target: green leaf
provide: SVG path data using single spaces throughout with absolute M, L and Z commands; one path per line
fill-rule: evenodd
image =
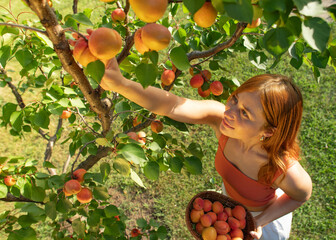
M 38 222 L 37 220 L 33 218 L 30 214 L 26 214 L 28 215 L 21 215 L 18 220 L 18 223 L 23 227 L 21 228 L 29 227 L 33 224 Z
M 169 166 L 172 172 L 176 173 L 180 173 L 183 166 L 183 162 L 180 158 L 176 157 L 174 157 L 169 160 Z
M 90 227 L 97 226 L 98 226 L 99 222 L 100 224 L 100 218 L 101 220 L 102 216 L 100 212 L 96 210 L 97 211 L 94 211 L 90 212 L 89 217 L 88 216 L 87 222 Z
M 42 208 L 38 207 L 35 203 L 28 203 L 24 204 L 21 208 L 22 213 L 23 212 L 27 212 L 33 216 L 41 216 L 45 214 L 45 212 Z
M 35 201 L 42 202 L 43 202 L 44 198 L 46 197 L 45 190 L 43 188 L 39 187 L 37 187 L 33 186 L 32 188 L 32 192 L 31 199 Z
M 99 60 L 95 60 L 97 61 L 91 62 L 87 65 L 86 72 L 91 75 L 92 78 L 98 83 L 100 83 L 102 78 L 104 75 L 105 71 L 105 67 L 104 63 Z
M 181 28 L 180 28 L 174 33 L 173 37 L 176 41 L 182 45 L 184 45 L 185 44 L 185 40 L 187 36 L 187 33 L 185 29 Z
M 81 99 L 79 97 L 77 98 L 71 98 L 70 101 L 72 106 L 75 107 L 81 108 L 85 108 L 85 106 Z
M 7 123 L 10 121 L 10 117 L 12 113 L 16 111 L 18 105 L 16 104 L 11 103 L 7 103 L 3 106 L 2 110 L 3 120 L 6 124 Z
M 44 161 L 43 163 L 43 167 L 46 168 L 56 168 L 52 163 L 48 161 Z
M 311 59 L 314 65 L 315 66 L 319 68 L 326 68 L 327 64 L 328 64 L 329 58 L 330 55 L 328 50 L 325 50 L 325 51 L 321 53 L 317 52 L 312 52 L 312 57 Z
M 316 17 L 312 17 L 314 18 L 309 18 L 304 21 L 302 25 L 302 33 L 303 37 L 312 48 L 321 52 L 322 52 L 326 49 L 327 43 L 329 39 L 331 29 L 327 22 L 326 23 L 323 19 Z
M 295 5 L 298 9 L 301 14 L 307 16 L 318 17 L 323 15 L 326 14 L 326 11 L 324 10 L 320 0 L 293 0 L 293 1 Z
M 192 142 L 188 147 L 189 148 L 187 148 L 190 153 L 195 156 L 199 158 L 200 159 L 202 159 L 204 155 L 203 154 L 202 148 L 200 144 Z
M 51 220 L 55 220 L 57 215 L 56 210 L 56 203 L 54 201 L 50 201 L 45 204 L 45 208 L 46 216 L 48 216 Z
M 68 199 L 64 198 L 60 198 L 57 203 L 56 206 L 56 210 L 62 213 L 66 213 L 70 211 L 69 210 L 74 206 L 72 204 Z
M 192 174 L 193 174 L 197 175 L 202 174 L 202 164 L 200 159 L 196 157 L 192 156 L 193 157 L 189 157 L 185 158 L 184 164 L 187 170 Z
M 190 64 L 187 56 L 185 51 L 184 50 L 182 46 L 180 46 L 172 49 L 169 55 L 171 60 L 176 67 L 178 69 L 183 70 L 187 70 L 190 68 Z
M 253 16 L 253 9 L 250 0 L 240 0 L 235 3 L 228 3 L 224 2 L 224 8 L 228 16 L 229 16 L 234 19 L 245 22 L 250 23 L 252 22 Z
M 117 114 L 118 112 L 118 117 L 119 115 L 122 120 L 123 120 L 131 114 L 130 110 L 131 108 L 128 102 L 124 101 L 120 101 L 122 102 L 118 102 L 115 106 L 115 110 Z
M 266 49 L 269 52 L 274 56 L 279 56 L 286 52 L 291 45 L 295 38 L 289 30 L 283 27 L 279 27 L 281 28 L 273 29 L 269 30 L 265 35 L 263 39 L 263 42 Z
M 118 156 L 120 157 L 117 156 L 115 160 L 113 162 L 113 167 L 118 173 L 122 175 L 127 176 L 130 174 L 130 163 L 122 157 Z
M 288 4 L 288 0 L 260 0 L 259 3 L 259 4 L 262 8 L 268 12 L 272 12 L 276 11 L 285 12 L 287 7 L 286 5 Z
M 205 2 L 205 0 L 183 0 L 183 3 L 188 10 L 192 15 L 198 11 L 203 5 Z
M 141 84 L 143 87 L 144 88 L 145 88 L 155 83 L 156 78 L 158 74 L 157 66 L 153 64 L 140 63 L 135 69 L 135 72 L 137 79 Z
M 187 132 L 189 131 L 185 123 L 179 122 L 167 117 L 164 117 L 164 121 L 166 125 L 170 125 L 175 127 L 177 129 L 183 132 Z
M 143 171 L 144 169 L 144 175 L 149 179 L 153 180 L 157 180 L 159 177 L 160 169 L 159 164 L 153 161 L 150 161 L 145 165 Z
M 73 231 L 77 234 L 79 238 L 84 238 L 85 234 L 85 223 L 80 220 L 82 219 L 78 218 L 74 220 L 73 219 L 72 225 L 71 223 Z
M 23 115 L 22 111 L 16 111 L 12 113 L 10 117 L 10 122 L 12 126 L 12 128 L 18 132 L 20 132 L 22 127 L 23 121 Z
M 4 46 L 0 48 L 0 64 L 1 64 L 3 68 L 5 68 L 7 61 L 10 58 L 11 54 L 11 47 L 9 46 Z
M 110 218 L 115 216 L 120 215 L 119 209 L 115 206 L 113 205 L 109 205 L 105 207 L 104 210 L 106 217 Z
M 7 186 L 4 184 L 0 183 L 0 198 L 5 198 L 7 196 L 8 190 Z
M 108 177 L 111 171 L 111 167 L 109 163 L 105 162 L 101 164 L 100 167 L 100 171 L 102 176 L 104 180 L 105 182 Z
M 110 196 L 107 191 L 106 187 L 94 187 L 93 190 L 93 194 L 95 199 L 100 200 L 105 200 L 111 197 Z
M 142 147 L 135 143 L 130 143 L 125 145 L 124 145 L 120 148 L 118 153 L 122 154 L 125 159 L 136 164 L 140 164 L 146 161 L 146 157 L 144 151 Z
M 161 226 L 157 229 L 157 232 L 159 239 L 166 239 L 166 238 L 168 234 L 168 232 L 166 228 L 167 227 Z
M 154 65 L 157 65 L 158 63 L 159 56 L 157 51 L 148 51 L 150 52 L 146 52 L 145 55 L 148 55 L 151 61 Z
M 47 111 L 43 110 L 40 111 L 34 115 L 34 124 L 42 128 L 47 129 L 48 129 L 50 121 L 49 117 L 49 113 Z
M 78 14 L 73 14 L 72 17 L 75 21 L 81 24 L 89 26 L 93 26 L 93 25 L 89 18 L 83 13 L 76 13 Z
M 143 218 L 138 218 L 136 221 L 138 227 L 144 229 L 148 227 L 148 222 Z
M 144 188 L 146 188 L 143 183 L 141 179 L 136 172 L 131 169 L 131 179 L 140 186 Z
M 25 227 L 27 228 L 22 228 L 17 230 L 11 231 L 8 237 L 8 240 L 19 240 L 17 239 L 24 240 L 37 240 L 37 238 L 36 233 L 34 229 L 30 227 Z
M 30 64 L 33 60 L 33 56 L 28 49 L 21 49 L 17 51 L 15 55 L 16 58 L 23 68 L 24 68 Z
M 249 51 L 249 52 L 248 56 L 251 63 L 258 68 L 264 70 L 266 70 L 267 66 L 266 64 L 267 62 L 267 57 L 264 52 L 253 51 Z

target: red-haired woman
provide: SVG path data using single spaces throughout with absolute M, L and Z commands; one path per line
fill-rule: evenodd
M 258 229 L 250 233 L 254 238 L 272 240 L 289 238 L 292 217 L 290 213 L 300 206 L 310 198 L 312 190 L 312 183 L 309 176 L 299 163 L 299 148 L 297 140 L 302 114 L 302 97 L 299 89 L 287 77 L 280 75 L 266 74 L 253 77 L 242 84 L 229 98 L 226 105 L 214 100 L 193 100 L 177 96 L 169 92 L 153 87 L 143 88 L 140 84 L 123 77 L 115 60 L 113 58 L 109 63 L 102 80 L 101 85 L 105 90 L 115 91 L 132 101 L 157 114 L 169 117 L 177 121 L 193 124 L 207 124 L 212 127 L 219 142 L 218 149 L 215 160 L 215 166 L 217 171 L 223 179 L 223 193 L 245 205 L 252 212 Z

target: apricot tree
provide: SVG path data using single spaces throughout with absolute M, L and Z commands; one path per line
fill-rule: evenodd
M 258 69 L 268 70 L 273 68 L 281 61 L 284 54 L 290 54 L 292 67 L 297 70 L 304 64 L 309 65 L 316 79 L 320 77 L 319 69 L 329 65 L 336 69 L 336 41 L 331 36 L 330 22 L 320 16 L 335 18 L 335 6 L 322 6 L 320 0 L 180 0 L 96 0 L 93 7 L 78 11 L 79 0 L 73 0 L 72 13 L 64 15 L 60 7 L 63 3 L 53 5 L 52 0 L 9 0 L 8 5 L 1 6 L 2 10 L 0 28 L 1 37 L 0 54 L 0 87 L 10 88 L 16 100 L 2 103 L 1 126 L 8 129 L 12 135 L 24 137 L 36 131 L 46 142 L 45 158 L 41 161 L 28 159 L 24 157 L 1 154 L 0 200 L 15 202 L 17 211 L 7 211 L 1 215 L 1 229 L 7 233 L 9 239 L 37 239 L 36 224 L 47 219 L 54 230 L 51 234 L 52 239 L 70 239 L 70 235 L 79 239 L 125 239 L 149 236 L 153 239 L 165 239 L 167 230 L 153 221 L 138 220 L 138 228 L 127 233 L 125 222 L 127 218 L 113 203 L 105 185 L 110 174 L 120 174 L 131 177 L 140 187 L 145 187 L 141 179 L 142 175 L 152 180 L 158 179 L 161 171 L 171 171 L 178 174 L 183 170 L 189 174 L 201 174 L 203 151 L 198 143 L 187 145 L 161 129 L 165 125 L 170 125 L 181 131 L 188 131 L 188 126 L 165 117 L 156 122 L 157 116 L 113 92 L 106 91 L 99 84 L 104 73 L 107 60 L 115 55 L 124 76 L 140 83 L 145 88 L 151 85 L 170 91 L 174 85 L 195 87 L 202 97 L 224 101 L 239 83 L 226 77 L 212 78 L 215 73 L 222 70 L 221 61 L 230 59 L 235 51 L 247 52 L 249 61 Z M 73 172 L 77 169 L 83 169 L 87 171 L 78 188 L 84 190 L 78 198 L 63 190 L 64 184 L 77 178 Z M 52 160 L 54 144 L 69 144 L 69 157 L 62 168 L 56 168 Z M 12 11 L 12 4 L 26 4 L 25 12 L 33 12 L 37 20 L 21 20 L 21 14 L 15 15 Z M 71 128 L 65 141 L 59 141 L 64 134 L 63 121 L 69 121 Z M 29 91 L 36 93 L 37 100 L 24 99 L 23 94 Z M 192 81 L 184 82 L 182 76 L 193 75 Z M 97 164 L 99 172 L 94 172 L 90 169 Z M 50 127 L 54 121 L 57 128 L 52 132 Z M 153 131 L 142 132 L 152 124 Z M 103 17 L 94 17 L 95 11 Z M 10 182 L 6 176 L 12 176 Z

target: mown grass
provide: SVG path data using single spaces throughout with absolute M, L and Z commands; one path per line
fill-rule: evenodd
M 304 97 L 304 113 L 300 136 L 302 152 L 302 164 L 312 178 L 314 187 L 311 199 L 301 207 L 294 212 L 291 239 L 336 239 L 334 235 L 336 208 L 335 154 L 336 150 L 336 100 L 335 73 L 333 69 L 328 68 L 322 71 L 320 83 L 316 82 L 310 69 L 304 66 L 298 71 L 290 66 L 287 57 L 285 61 L 272 70 L 272 73 L 278 73 L 291 76 L 301 89 Z M 154 218 L 169 229 L 169 238 L 174 239 L 192 239 L 184 223 L 184 210 L 190 198 L 197 193 L 209 189 L 220 189 L 221 180 L 214 168 L 214 158 L 217 147 L 217 142 L 211 129 L 205 126 L 190 126 L 190 135 L 182 134 L 173 129 L 165 127 L 164 131 L 177 135 L 186 143 L 193 141 L 200 143 L 204 151 L 203 166 L 203 175 L 191 176 L 169 172 L 162 173 L 158 181 L 152 181 L 144 179 L 147 189 L 142 189 L 128 178 L 122 177 L 113 172 L 107 184 L 113 197 L 111 201 L 121 208 L 130 219 L 127 223 L 129 229 L 135 225 L 135 219 L 139 217 Z M 43 159 L 46 142 L 37 134 L 30 134 L 21 139 L 10 135 L 7 129 L 1 129 L 0 146 L 0 156 L 21 155 L 27 158 Z M 247 60 L 246 54 L 238 54 L 222 63 L 226 70 L 222 74 L 228 77 L 235 77 L 242 81 L 252 76 L 264 72 L 254 68 Z M 57 145 L 54 150 L 53 161 L 61 166 L 67 156 L 67 145 Z M 194 90 L 190 88 L 174 88 L 173 93 L 194 98 L 199 98 Z M 0 89 L 0 106 L 9 101 L 15 101 L 9 89 Z M 40 239 L 49 239 L 50 230 L 47 223 L 39 227 Z M 66 10 L 70 13 L 70 2 L 54 2 L 54 6 L 61 11 Z M 25 9 L 19 0 L 14 0 L 12 4 L 13 10 L 17 13 Z M 81 1 L 80 8 L 95 6 L 94 1 Z M 13 208 L 13 204 L 1 204 L 1 209 Z M 9 0 L 0 0 L 0 5 L 6 6 Z M 189 77 L 187 73 L 182 81 L 187 82 Z M 96 14 L 99 18 L 99 11 L 95 10 Z M 15 64 L 11 67 L 15 70 Z M 108 161 L 107 157 L 102 161 Z M 3 233 L 1 239 L 5 239 Z

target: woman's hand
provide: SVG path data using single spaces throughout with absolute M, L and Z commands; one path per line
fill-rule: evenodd
M 254 230 L 256 231 L 250 231 L 250 235 L 255 239 L 260 239 L 262 235 L 262 228 L 263 227 L 259 226 Z
M 108 90 L 113 90 L 120 84 L 123 79 L 123 77 L 120 71 L 118 63 L 115 57 L 111 59 L 106 61 L 105 64 L 105 73 L 100 83 L 100 85 L 103 89 Z

